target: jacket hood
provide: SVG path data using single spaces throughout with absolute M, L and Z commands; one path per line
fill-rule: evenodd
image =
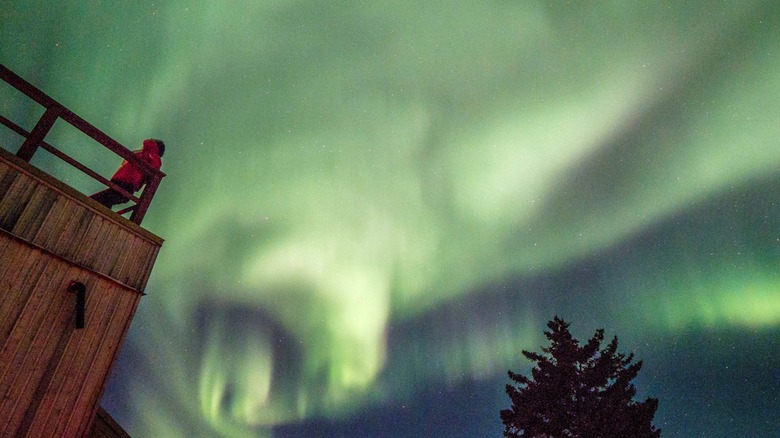
M 142 151 L 146 152 L 151 153 L 159 156 L 159 151 L 157 142 L 153 139 L 147 139 L 143 141 Z

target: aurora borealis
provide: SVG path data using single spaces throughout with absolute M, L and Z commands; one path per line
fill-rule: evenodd
M 0 11 L 0 61 L 131 149 L 148 137 L 163 138 L 168 146 L 162 170 L 168 173 L 143 225 L 166 240 L 102 404 L 133 437 L 222 436 L 501 436 L 500 409 L 508 407 L 506 370 L 528 371 L 520 350 L 539 350 L 545 323 L 556 314 L 569 321 L 580 340 L 602 327 L 645 364 L 636 383 L 641 395 L 660 399 L 655 421 L 665 437 L 772 436 L 780 431 L 780 46 L 780 6 L 771 1 L 601 2 L 535 1 L 450 2 L 304 1 L 31 2 L 11 0 Z M 52 171 L 88 193 L 97 187 L 55 166 Z M 2 89 L 2 113 L 30 118 Z M 85 156 L 87 164 L 109 176 L 117 161 Z M 72 133 L 55 131 L 53 143 L 78 150 Z

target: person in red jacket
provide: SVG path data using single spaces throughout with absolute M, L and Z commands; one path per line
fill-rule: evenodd
M 112 177 L 111 181 L 125 190 L 130 193 L 135 193 L 147 182 L 144 174 L 142 170 L 125 160 Z M 158 139 L 146 139 L 143 143 L 142 149 L 134 152 L 136 156 L 148 164 L 153 168 L 159 170 L 162 163 L 161 159 L 165 150 L 165 145 L 163 141 Z M 110 209 L 113 205 L 127 203 L 129 198 L 110 187 L 107 189 L 89 196 L 93 199 Z

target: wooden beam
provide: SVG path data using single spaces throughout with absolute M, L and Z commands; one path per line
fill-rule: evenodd
M 62 112 L 62 107 L 58 105 L 48 107 L 34 128 L 26 139 L 16 155 L 23 160 L 29 162 L 40 145 Z

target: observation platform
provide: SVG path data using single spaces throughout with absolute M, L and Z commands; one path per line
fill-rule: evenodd
M 139 225 L 164 174 L 141 161 L 130 151 L 0 64 L 0 86 L 10 85 L 45 108 L 43 115 L 29 132 L 1 114 L 0 122 L 21 138 L 18 145 L 0 144 L 0 419 L 0 436 L 127 436 L 98 405 L 164 240 Z M 147 184 L 140 197 L 129 196 L 134 205 L 120 212 L 112 211 L 62 181 L 29 163 L 34 153 L 44 150 L 107 186 L 123 190 L 45 141 L 46 135 L 57 120 L 67 122 L 102 146 L 134 164 L 147 175 Z M 121 213 L 131 213 L 130 218 L 123 217 Z

